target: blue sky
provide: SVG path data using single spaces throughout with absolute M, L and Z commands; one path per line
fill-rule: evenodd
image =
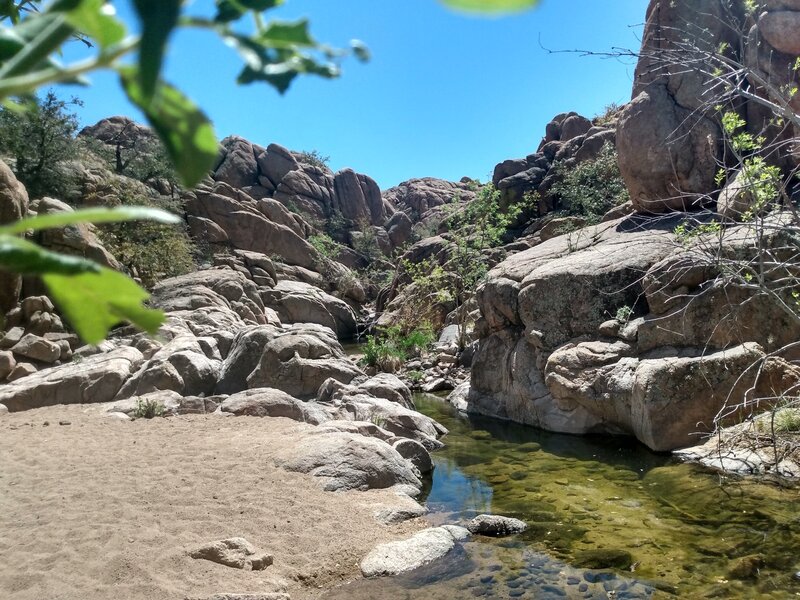
M 342 47 L 355 37 L 369 45 L 373 58 L 366 66 L 347 59 L 341 79 L 331 81 L 308 77 L 297 79 L 285 97 L 262 85 L 239 87 L 234 82 L 241 65 L 235 53 L 210 33 L 182 32 L 173 38 L 164 75 L 196 101 L 213 120 L 219 138 L 233 133 L 264 145 L 274 141 L 295 150 L 316 150 L 329 157 L 333 169 L 349 167 L 374 177 L 383 189 L 413 177 L 432 176 L 458 180 L 464 175 L 485 180 L 498 161 L 534 152 L 552 115 L 572 109 L 591 117 L 610 103 L 629 100 L 633 64 L 612 59 L 582 58 L 573 54 L 549 54 L 542 48 L 604 50 L 616 46 L 636 49 L 648 0 L 543 0 L 537 9 L 499 18 L 476 17 L 446 9 L 436 0 L 291 0 L 271 14 L 276 18 L 310 17 L 315 38 Z M 111 74 L 94 74 L 92 88 L 68 88 L 86 102 L 78 115 L 85 125 L 110 115 L 123 114 L 141 118 L 127 102 Z M 211 0 L 197 0 L 192 10 L 211 14 Z M 131 17 L 124 3 L 120 8 L 121 17 Z

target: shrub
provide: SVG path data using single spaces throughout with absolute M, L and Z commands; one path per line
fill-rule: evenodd
M 335 260 L 339 253 L 341 245 L 332 238 L 327 233 L 320 233 L 309 237 L 308 241 L 322 257 L 332 260 Z
M 584 216 L 590 224 L 599 222 L 603 215 L 611 209 L 629 200 L 629 195 L 619 170 L 616 148 L 611 144 L 606 143 L 595 160 L 586 161 L 574 167 L 568 167 L 562 163 L 558 164 L 553 168 L 562 179 L 552 187 L 552 193 L 560 198 L 564 212 L 569 215 Z
M 389 341 L 384 339 L 380 339 L 374 336 L 368 336 L 367 341 L 364 347 L 364 355 L 359 362 L 362 366 L 374 367 L 380 371 L 389 372 L 396 372 L 405 358 L 401 351 Z
M 615 126 L 623 106 L 615 102 L 611 102 L 605 106 L 602 112 L 594 117 L 593 121 L 595 125 L 607 127 Z
M 142 400 L 141 398 L 137 400 L 136 407 L 134 411 L 134 418 L 140 418 L 151 419 L 155 417 L 163 416 L 165 409 L 164 405 L 160 402 L 154 399 Z
M 383 258 L 384 255 L 380 249 L 377 236 L 373 227 L 368 221 L 361 221 L 358 223 L 359 235 L 352 236 L 352 248 L 363 257 L 368 264 L 375 262 Z
M 368 336 L 364 349 L 364 355 L 360 362 L 364 366 L 373 367 L 386 372 L 394 372 L 399 369 L 401 363 L 414 356 L 418 356 L 429 348 L 435 339 L 433 331 L 429 328 L 416 329 L 405 335 L 399 325 L 388 329 L 382 337 Z
M 615 318 L 619 323 L 626 324 L 629 322 L 634 313 L 634 309 L 630 306 L 625 305 L 619 308 L 616 313 Z
M 327 169 L 331 157 L 322 155 L 319 151 L 315 150 L 310 151 L 301 151 L 298 158 L 300 162 L 322 169 Z

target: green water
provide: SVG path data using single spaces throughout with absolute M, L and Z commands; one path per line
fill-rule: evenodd
M 800 491 L 726 477 L 652 453 L 627 439 L 560 436 L 490 419 L 466 419 L 436 397 L 417 396 L 417 409 L 443 423 L 451 432 L 443 439 L 447 446 L 434 454 L 436 467 L 424 500 L 435 523 L 457 523 L 484 511 L 523 519 L 531 526 L 525 534 L 502 540 L 475 538 L 444 562 L 403 577 L 362 582 L 334 592 L 329 598 L 460 598 L 464 597 L 527 598 L 800 598 L 800 582 L 794 575 L 800 568 Z

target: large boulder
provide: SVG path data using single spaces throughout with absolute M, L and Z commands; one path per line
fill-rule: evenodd
M 255 156 L 264 150 L 257 147 L 245 139 L 235 136 L 231 136 L 222 141 L 221 161 L 213 173 L 214 179 L 228 184 L 237 188 L 242 188 L 258 184 L 258 164 Z
M 0 161 L 0 225 L 9 223 L 20 219 L 27 215 L 28 203 L 28 195 L 22 183 L 18 181 L 11 170 L 4 162 Z M 0 270 L 0 312 L 5 313 L 15 307 L 21 291 L 22 280 L 19 275 Z
M 294 327 L 266 343 L 258 365 L 247 378 L 248 388 L 269 387 L 279 389 L 297 398 L 304 399 L 315 397 L 320 387 L 325 380 L 332 378 L 343 383 L 348 383 L 364 373 L 352 362 L 348 359 L 332 331 L 322 326 L 303 325 Z
M 800 336 L 798 325 L 768 295 L 755 293 L 719 277 L 718 263 L 703 253 L 703 239 L 688 248 L 677 243 L 672 232 L 680 219 L 636 216 L 581 230 L 571 240 L 561 236 L 513 256 L 493 269 L 477 295 L 481 314 L 479 345 L 473 363 L 470 388 L 452 397 L 462 410 L 504 418 L 560 432 L 630 434 L 655 450 L 666 450 L 691 444 L 730 414 L 741 418 L 756 408 L 752 398 L 771 398 L 795 384 L 800 374 L 790 363 L 795 355 L 778 352 Z M 739 256 L 743 261 L 754 253 L 753 229 L 741 225 L 724 231 L 723 256 Z
M 465 202 L 475 198 L 475 191 L 469 184 L 433 178 L 421 178 L 406 181 L 383 192 L 383 199 L 396 209 L 405 213 L 413 222 L 417 222 L 431 209 L 459 201 Z
M 345 302 L 326 293 L 314 286 L 306 283 L 291 281 L 280 281 L 273 288 L 261 291 L 261 296 L 266 306 L 274 309 L 280 317 L 282 322 L 291 323 L 315 323 L 332 329 L 340 339 L 350 339 L 356 334 L 357 324 L 354 312 Z
M 455 547 L 456 541 L 465 537 L 456 527 L 444 527 L 428 528 L 417 533 L 409 539 L 381 544 L 372 549 L 360 563 L 361 572 L 364 577 L 371 577 L 390 576 L 414 570 L 445 556 Z
M 220 408 L 221 412 L 241 416 L 268 417 L 282 417 L 314 425 L 318 425 L 332 418 L 317 404 L 298 400 L 279 390 L 267 388 L 257 388 L 259 389 L 246 390 L 230 396 L 221 403 Z
M 381 428 L 397 436 L 418 441 L 428 450 L 434 450 L 443 446 L 437 439 L 447 433 L 447 429 L 433 419 L 393 401 L 378 395 L 388 390 L 381 386 L 370 385 L 370 380 L 348 385 L 332 378 L 321 384 L 316 398 L 318 403 L 332 407 L 332 413 L 339 419 L 360 422 L 380 423 Z
M 685 107 L 679 104 L 666 85 L 654 83 L 638 94 L 622 112 L 617 133 L 617 143 L 619 166 L 636 211 L 658 213 L 673 210 L 685 210 L 700 207 L 706 195 L 715 189 L 715 179 L 722 150 L 721 131 L 717 124 L 691 106 Z
M 289 172 L 299 170 L 300 166 L 294 155 L 287 149 L 282 146 L 273 143 L 267 146 L 266 150 L 257 156 L 257 162 L 259 170 L 263 177 L 267 178 L 274 190 L 278 185 Z
M 171 320 L 181 320 L 190 333 L 200 336 L 210 335 L 218 338 L 221 332 L 227 332 L 232 336 L 237 331 L 249 325 L 266 324 L 265 310 L 257 285 L 240 272 L 227 268 L 203 270 L 163 280 L 156 285 L 152 293 L 151 300 L 152 304 L 168 313 Z
M 122 387 L 117 394 L 115 399 L 119 400 L 162 390 L 171 390 L 186 396 L 200 396 L 212 394 L 216 385 L 221 363 L 217 358 L 205 355 L 211 349 L 203 345 L 192 335 L 179 335 L 160 348 L 150 359 L 144 362 L 140 368 Z
M 320 258 L 316 250 L 296 231 L 296 227 L 287 226 L 271 219 L 261 210 L 258 202 L 242 192 L 236 199 L 224 194 L 230 191 L 220 184 L 210 187 L 201 187 L 195 190 L 186 205 L 187 215 L 202 218 L 215 223 L 225 234 L 230 244 L 235 248 L 260 253 L 268 256 L 277 255 L 290 264 L 312 269 L 319 263 Z
M 636 209 L 643 212 L 662 212 L 696 207 L 716 187 L 714 179 L 722 157 L 722 133 L 714 118 L 713 107 L 707 96 L 713 77 L 707 70 L 686 67 L 702 57 L 704 52 L 714 52 L 722 46 L 736 50 L 742 46 L 739 32 L 744 26 L 744 3 L 721 0 L 679 0 L 671 2 L 652 0 L 648 8 L 639 61 L 636 69 L 631 103 L 624 108 L 618 124 L 617 143 L 620 169 Z
M 102 403 L 112 401 L 124 383 L 143 362 L 143 354 L 133 347 L 122 347 L 107 353 L 98 354 L 84 359 L 79 363 L 72 363 L 40 371 L 15 382 L 0 386 L 0 402 L 12 412 L 60 404 Z
M 225 394 L 233 394 L 247 389 L 247 379 L 260 363 L 266 344 L 277 336 L 281 332 L 271 324 L 261 326 L 249 327 L 239 331 L 234 338 L 229 352 L 221 366 L 219 378 L 216 388 L 216 393 Z
M 380 189 L 375 181 L 366 175 L 356 173 L 350 169 L 345 169 L 335 175 L 334 184 L 336 204 L 335 209 L 345 218 L 355 223 L 367 223 L 373 225 L 384 225 L 387 216 Z
M 386 442 L 356 434 L 321 430 L 318 434 L 303 437 L 295 444 L 282 450 L 280 456 L 276 458 L 276 464 L 289 471 L 307 473 L 323 479 L 325 489 L 329 491 L 360 490 L 387 488 L 397 485 L 409 486 L 419 489 L 422 483 L 415 473 L 414 466 Z

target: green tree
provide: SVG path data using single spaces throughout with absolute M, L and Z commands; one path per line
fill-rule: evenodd
M 52 91 L 48 91 L 43 98 L 33 97 L 23 104 L 8 105 L 0 108 L 0 151 L 13 159 L 13 168 L 18 179 L 24 183 L 30 196 L 34 198 L 49 194 L 62 195 L 64 178 L 59 168 L 61 164 L 74 158 L 75 148 L 75 137 L 78 127 L 77 117 L 68 107 L 82 105 L 76 97 L 66 101 L 58 98 Z
M 478 286 L 488 273 L 489 267 L 485 251 L 500 245 L 509 225 L 514 222 L 525 206 L 521 202 L 504 211 L 500 207 L 500 192 L 489 183 L 479 189 L 475 200 L 465 204 L 454 201 L 444 222 L 449 231 L 447 237 L 450 241 L 447 251 L 447 258 L 441 266 L 431 259 L 415 264 L 405 262 L 402 267 L 415 287 L 411 300 L 403 310 L 407 329 L 417 328 L 423 321 L 436 323 L 436 305 L 442 305 L 454 310 L 455 322 L 459 329 L 458 342 L 461 349 L 467 344 L 468 331 L 471 324 L 469 307 L 475 295 Z

